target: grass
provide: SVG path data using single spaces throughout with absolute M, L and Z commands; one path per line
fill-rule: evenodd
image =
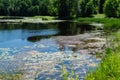
M 118 32 L 113 32 L 112 35 L 109 36 L 109 45 L 110 43 L 109 48 L 106 49 L 106 54 L 105 52 L 106 55 L 101 62 L 100 66 L 97 68 L 96 69 L 94 72 L 90 72 L 86 77 L 85 80 L 120 80 L 120 31 L 116 31 Z
M 97 14 L 99 15 L 94 15 L 94 18 L 81 18 L 75 19 L 81 23 L 94 23 L 92 22 L 100 23 L 104 24 L 104 30 L 105 30 L 107 34 L 111 34 L 106 36 L 108 36 L 108 41 L 109 39 L 108 43 L 109 45 L 106 51 L 105 56 L 101 62 L 100 66 L 98 68 L 97 67 L 95 71 L 92 71 L 89 73 L 88 74 L 85 78 L 85 80 L 120 80 L 120 30 L 119 32 L 120 28 L 120 19 L 116 18 L 105 18 L 105 16 L 101 14 Z M 98 55 L 99 57 L 99 52 Z
M 100 65 L 100 67 L 99 67 L 93 72 L 91 72 L 87 75 L 85 80 L 120 80 L 120 52 L 119 53 L 118 50 L 120 51 L 120 47 L 119 48 L 118 46 L 117 51 L 114 52 L 112 52 L 108 51 L 106 56 L 105 57 L 102 61 Z
M 105 18 L 105 15 L 103 14 L 96 14 L 92 16 L 95 18 Z
M 5 16 L 0 16 L 0 18 L 3 18 Z
M 100 23 L 104 24 L 104 30 L 110 31 L 114 31 L 120 29 L 120 19 L 116 18 L 79 18 L 75 20 L 79 21 L 81 23 L 94 23 L 92 22 Z
M 120 46 L 120 30 L 115 32 L 114 33 L 113 31 L 109 37 L 109 41 L 107 42 L 109 42 L 109 46 L 113 51 L 117 49 L 116 48 Z
M 62 76 L 62 80 L 79 80 L 79 76 L 75 74 L 74 69 L 73 69 L 70 71 L 68 71 L 64 65 L 62 65 L 62 69 L 61 72 Z M 74 76 L 75 76 L 75 77 L 74 78 Z
M 42 18 L 42 20 L 52 20 L 56 19 L 56 17 L 50 16 L 35 16 L 31 18 L 39 19 L 37 18 Z
M 54 16 L 39 16 L 27 17 L 15 16 L 0 16 L 0 19 L 26 19 L 24 18 L 36 19 L 49 20 L 54 20 L 58 17 Z

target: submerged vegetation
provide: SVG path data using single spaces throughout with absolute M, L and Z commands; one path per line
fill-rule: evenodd
M 12 72 L 8 73 L 10 72 L 6 73 L 0 73 L 0 80 L 25 80 L 25 75 L 23 71 L 18 71 L 16 72 L 12 73 L 14 72 L 10 73 Z
M 79 78 L 79 76 L 77 74 L 76 77 L 73 69 L 70 71 L 72 73 L 69 73 L 64 65 L 62 67 L 62 73 L 61 71 L 62 76 L 62 80 L 78 80 Z M 74 76 L 75 76 L 75 77 L 74 78 Z
M 0 79 L 3 80 L 25 80 L 25 75 L 21 74 L 0 74 Z

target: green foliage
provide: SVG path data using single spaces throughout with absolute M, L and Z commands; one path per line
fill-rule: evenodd
M 75 8 L 76 4 L 77 1 L 75 0 L 69 0 L 69 16 L 72 18 L 76 17 L 76 12 Z
M 100 52 L 96 52 L 95 57 L 97 58 L 101 58 L 103 55 L 104 54 Z
M 63 65 L 62 66 L 62 73 L 61 71 L 62 76 L 62 80 L 79 80 L 79 76 L 77 74 L 76 76 L 74 72 L 74 69 L 70 70 L 72 71 L 67 71 L 66 67 Z M 73 76 L 75 75 L 75 78 Z
M 79 0 L 78 3 L 78 11 L 77 16 L 82 17 L 87 17 L 91 16 L 94 12 L 94 7 L 93 0 Z
M 35 16 L 30 18 L 37 19 L 41 18 L 43 20 L 52 20 L 56 19 L 56 17 L 48 16 Z
M 90 0 L 86 5 L 86 16 L 90 16 L 94 13 L 94 9 L 93 0 Z
M 95 18 L 105 18 L 105 15 L 103 14 L 97 14 L 92 16 Z
M 120 3 L 117 9 L 117 15 L 120 19 Z
M 106 48 L 106 50 L 105 54 L 111 54 L 112 52 L 111 48 Z
M 116 18 L 78 18 L 77 20 L 84 23 L 90 23 L 94 22 L 99 23 L 103 23 L 104 25 L 104 30 L 109 31 L 107 32 L 112 32 L 120 29 L 120 20 Z
M 42 15 L 57 15 L 58 13 L 58 1 L 56 0 L 0 0 L 0 15 L 7 16 L 7 15 L 12 16 L 27 16 Z
M 104 4 L 106 0 L 99 0 L 99 13 L 103 13 L 103 10 Z
M 119 80 L 120 78 L 119 74 L 120 76 L 120 53 L 113 52 L 115 53 L 109 54 L 102 60 L 102 61 L 99 68 L 96 69 L 95 72 L 91 72 L 87 75 L 86 80 Z
M 119 4 L 120 4 L 119 0 L 106 0 L 104 6 L 104 12 L 107 17 L 118 17 L 117 11 L 118 13 L 119 11 Z
M 97 14 L 99 13 L 99 9 L 100 1 L 102 0 L 93 0 L 94 8 L 94 10 L 95 8 L 94 13 Z
M 69 0 L 59 0 L 59 17 L 60 19 L 65 17 L 69 17 Z
M 110 39 L 109 37 L 110 42 L 109 40 L 110 45 L 112 42 L 113 44 L 109 46 L 111 48 L 106 48 L 106 53 L 104 54 L 106 54 L 102 61 L 101 62 L 99 67 L 95 69 L 97 70 L 93 71 L 92 71 L 86 76 L 85 80 L 120 80 L 120 43 L 119 45 L 120 39 L 120 34 L 119 36 L 120 32 L 118 31 L 114 32 L 111 33 L 113 34 L 109 35 Z M 120 27 L 118 28 L 119 27 L 114 27 L 118 25 L 120 25 L 120 24 L 116 24 L 120 21 L 117 19 L 108 19 L 111 23 L 109 24 L 114 25 L 116 25 L 113 27 L 111 28 L 115 29 L 119 29 Z
M 98 7 L 98 1 L 94 0 L 0 0 L 0 15 L 7 16 L 37 16 L 42 15 L 47 16 L 45 15 L 54 16 L 59 16 L 59 18 L 65 19 L 63 18 L 70 19 L 71 19 L 77 16 L 86 17 L 88 17 L 92 15 L 96 8 L 94 7 Z
M 48 13 L 51 15 L 58 15 L 58 0 L 50 0 L 49 3 L 48 9 Z
M 46 16 L 46 15 L 51 16 L 59 16 L 59 19 L 72 19 L 76 17 L 89 17 L 93 14 L 100 13 L 98 12 L 102 13 L 103 11 L 103 3 L 104 5 L 104 12 L 107 17 L 120 17 L 120 1 L 118 0 L 0 0 L 0 15 L 5 16 L 37 16 L 41 15 Z
M 84 17 L 86 12 L 85 13 L 86 9 L 85 10 L 86 6 L 86 2 L 85 1 L 87 0 L 81 0 L 77 3 L 79 3 L 78 8 L 78 12 L 79 12 L 77 16 Z
M 62 70 L 62 80 L 68 80 L 68 76 L 69 74 L 65 67 L 63 65 Z

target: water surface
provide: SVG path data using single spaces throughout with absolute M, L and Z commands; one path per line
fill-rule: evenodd
M 82 24 L 74 22 L 62 22 L 58 23 L 43 23 L 45 24 L 37 23 L 0 23 L 0 59 L 1 63 L 0 63 L 2 67 L 0 67 L 1 68 L 5 68 L 2 66 L 6 66 L 7 63 L 11 63 L 14 64 L 14 60 L 16 64 L 17 61 L 26 65 L 22 67 L 30 74 L 26 77 L 27 80 L 34 77 L 37 71 L 37 73 L 36 80 L 45 80 L 49 78 L 51 79 L 60 80 L 61 78 L 61 71 L 62 63 L 67 67 L 68 71 L 71 69 L 70 65 L 72 65 L 76 68 L 75 69 L 76 74 L 80 75 L 80 79 L 83 79 L 83 76 L 90 70 L 88 69 L 93 69 L 94 66 L 90 67 L 90 63 L 98 63 L 99 61 L 91 55 L 81 54 L 77 54 L 77 57 L 74 57 L 74 53 L 77 53 L 67 46 L 64 46 L 64 50 L 61 50 L 60 45 L 53 37 L 58 36 L 65 36 L 76 35 L 86 33 L 90 33 L 95 31 L 96 28 L 97 27 L 86 24 Z M 51 66 L 47 65 L 49 64 L 53 64 Z M 30 73 L 30 71 L 34 73 L 35 74 Z M 37 67 L 40 66 L 39 68 L 34 68 Z M 9 69 L 13 69 L 11 68 L 6 68 Z M 7 69 L 3 69 L 4 71 Z M 8 67 L 10 66 L 8 65 L 7 65 Z M 16 66 L 17 65 L 13 65 L 14 66 Z M 19 66 L 17 66 L 17 67 L 21 67 Z

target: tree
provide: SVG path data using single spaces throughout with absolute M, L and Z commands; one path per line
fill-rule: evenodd
M 117 10 L 119 5 L 118 0 L 106 0 L 104 6 L 104 12 L 107 17 L 117 17 Z
M 117 9 L 117 17 L 119 17 L 120 19 L 120 3 Z
M 75 17 L 87 17 L 91 16 L 91 15 L 93 12 L 95 8 L 94 8 L 97 2 L 96 1 L 100 1 L 98 0 L 0 0 L 0 15 L 2 15 L 7 16 L 5 15 L 14 16 L 29 16 L 42 15 L 55 16 L 59 16 L 59 19 L 71 19 Z M 95 1 L 95 4 L 93 2 Z
M 59 0 L 59 12 L 58 13 L 59 19 L 68 18 L 69 16 L 69 0 Z
M 69 0 L 69 14 L 70 18 L 72 18 L 76 17 L 76 13 L 75 8 L 76 4 L 75 1 L 77 0 Z
M 105 1 L 106 0 L 100 0 L 99 9 L 99 13 L 103 13 L 103 9 Z
M 95 14 L 99 13 L 99 10 L 100 0 L 93 0 L 94 10 L 95 8 L 94 12 Z
M 92 15 L 94 13 L 94 9 L 93 0 L 90 0 L 86 5 L 86 16 L 88 16 L 88 17 Z
M 77 16 L 80 17 L 89 17 L 93 14 L 94 10 L 94 7 L 93 0 L 79 0 L 78 3 L 78 7 Z
M 0 3 L 0 15 L 4 15 L 4 4 Z
M 5 16 L 8 15 L 8 9 L 9 5 L 10 5 L 8 0 L 0 0 L 0 14 Z

